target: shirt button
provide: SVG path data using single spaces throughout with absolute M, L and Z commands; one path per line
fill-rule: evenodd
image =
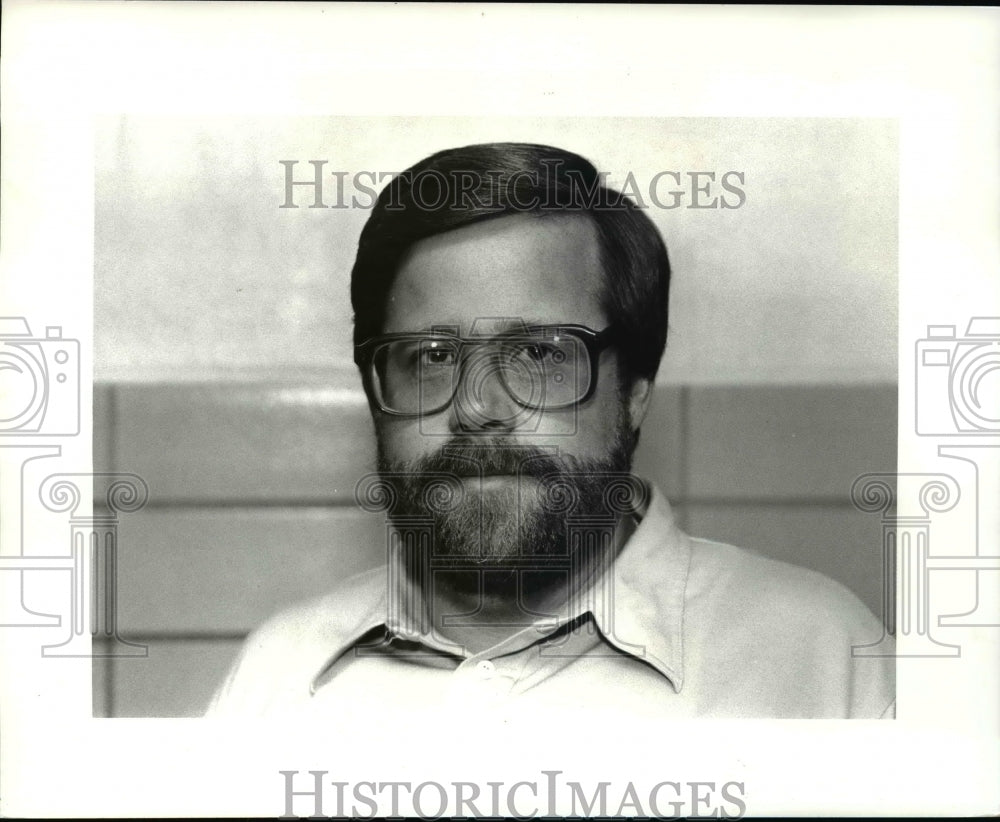
M 495 665 L 490 660 L 481 660 L 476 667 L 476 671 L 480 679 L 491 679 L 496 673 Z

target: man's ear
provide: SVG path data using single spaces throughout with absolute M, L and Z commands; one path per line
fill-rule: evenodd
M 653 381 L 647 378 L 637 377 L 632 380 L 628 399 L 630 427 L 634 434 L 639 428 L 646 416 L 652 397 Z

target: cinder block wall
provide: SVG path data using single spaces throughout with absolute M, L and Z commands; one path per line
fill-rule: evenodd
M 121 517 L 117 624 L 123 638 L 149 645 L 149 657 L 94 660 L 94 711 L 96 716 L 197 716 L 203 710 L 246 634 L 277 608 L 328 589 L 334 581 L 382 561 L 384 520 L 354 507 L 353 485 L 373 467 L 371 422 L 353 370 L 309 378 L 98 383 L 95 387 L 94 471 L 127 471 L 141 475 L 150 487 L 150 501 L 142 511 Z M 881 524 L 877 517 L 854 510 L 848 497 L 853 480 L 863 472 L 896 470 L 896 387 L 892 385 L 786 385 L 729 387 L 660 387 L 644 429 L 635 470 L 664 489 L 689 533 L 742 545 L 825 573 L 852 589 L 877 615 L 881 615 Z

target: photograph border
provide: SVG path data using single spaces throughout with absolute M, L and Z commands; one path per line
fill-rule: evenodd
M 996 436 L 918 432 L 916 354 L 930 327 L 955 327 L 956 337 L 997 300 L 998 50 L 999 17 L 990 9 L 587 8 L 573 10 L 483 6 L 193 5 L 5 2 L 2 91 L 5 102 L 2 251 L 5 312 L 79 340 L 80 405 L 92 405 L 93 118 L 116 111 L 183 113 L 457 113 L 465 114 L 601 111 L 636 116 L 896 116 L 900 123 L 899 477 L 912 477 L 927 518 L 947 507 L 955 489 L 938 477 L 976 448 L 975 486 L 957 489 L 977 499 L 997 470 Z M 513 785 L 558 769 L 583 785 L 653 786 L 662 782 L 744 784 L 747 814 L 982 814 L 998 812 L 998 614 L 985 610 L 983 617 L 958 625 L 962 654 L 933 658 L 900 641 L 897 722 L 763 721 L 677 722 L 649 756 L 649 735 L 623 730 L 608 741 L 610 757 L 594 754 L 592 723 L 567 733 L 557 718 L 457 717 L 455 735 L 446 741 L 420 716 L 405 730 L 371 717 L 347 717 L 336 727 L 317 729 L 308 723 L 90 719 L 90 659 L 45 659 L 37 650 L 64 632 L 50 622 L 0 630 L 5 742 L 0 770 L 5 815 L 274 815 L 285 809 L 282 771 L 321 771 L 349 785 L 389 779 L 452 784 L 456 778 Z M 997 511 L 979 503 L 974 523 L 942 519 L 934 544 L 968 544 L 971 525 L 976 549 L 939 565 L 941 596 L 965 596 L 955 570 L 988 580 L 995 570 Z M 56 457 L 69 480 L 92 473 L 91 421 L 82 414 L 79 434 L 36 446 L 39 458 Z M 64 553 L 65 531 L 41 519 L 35 537 L 39 570 L 66 570 L 41 561 Z M 121 506 L 142 505 L 141 484 L 120 477 L 95 479 L 118 484 Z M 332 51 L 330 35 L 347 31 L 375 33 L 388 60 L 371 64 L 370 37 L 343 37 Z M 41 601 L 60 602 L 62 586 L 50 579 L 38 589 Z M 4 512 L 23 503 L 9 481 L 2 487 Z M 72 507 L 73 493 L 65 486 L 49 495 L 54 505 Z M 82 500 L 91 500 L 93 477 L 71 483 Z M 361 738 L 365 744 L 334 752 L 330 740 Z M 453 66 L 476 53 L 476 66 L 456 76 Z M 628 56 L 601 61 L 613 46 Z M 468 750 L 484 751 L 474 767 Z M 882 498 L 860 493 L 873 506 Z

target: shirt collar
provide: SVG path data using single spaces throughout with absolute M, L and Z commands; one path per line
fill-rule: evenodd
M 649 503 L 646 513 L 618 556 L 609 572 L 610 584 L 599 580 L 595 584 L 605 586 L 607 593 L 593 599 L 592 615 L 606 640 L 620 650 L 646 662 L 671 681 L 677 692 L 683 685 L 683 635 L 685 595 L 690 563 L 690 544 L 685 534 L 678 528 L 669 502 L 657 488 L 651 487 Z

